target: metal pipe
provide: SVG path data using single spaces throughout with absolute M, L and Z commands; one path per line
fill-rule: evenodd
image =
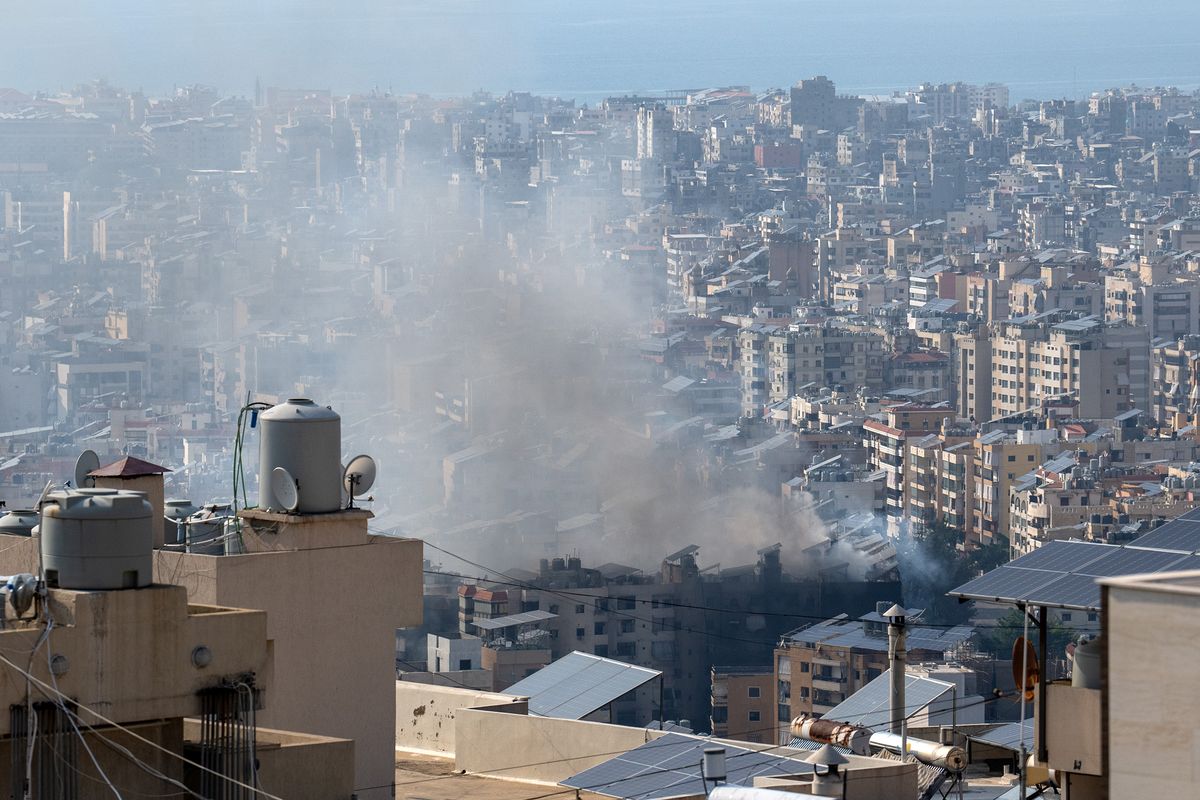
M 885 749 L 897 754 L 912 755 L 921 763 L 944 768 L 957 772 L 965 769 L 967 762 L 966 753 L 962 748 L 952 745 L 946 745 L 922 739 L 904 736 L 894 732 L 878 732 L 871 735 L 870 740 L 871 746 L 878 749 Z
M 902 738 L 907 737 L 907 717 L 905 701 L 906 677 L 906 638 L 905 619 L 903 615 L 890 616 L 888 629 L 889 637 L 890 699 L 890 727 L 893 732 L 899 732 Z
M 1039 608 L 1038 626 L 1039 630 L 1039 677 L 1037 719 L 1038 728 L 1037 751 L 1038 761 L 1044 763 L 1048 762 L 1047 735 L 1047 694 L 1046 687 L 1050 677 L 1047 672 L 1048 628 L 1048 617 L 1047 610 L 1044 606 Z
M 867 756 L 871 755 L 870 740 L 873 731 L 868 728 L 834 720 L 821 719 L 813 716 L 803 715 L 792 720 L 790 728 L 793 736 L 822 744 L 830 744 L 846 748 L 856 755 Z
M 1021 728 L 1019 778 L 1019 797 L 1023 800 L 1027 794 L 1027 784 L 1026 763 L 1028 759 L 1028 753 L 1025 740 L 1024 725 L 1026 718 L 1026 689 L 1028 682 L 1028 659 L 1027 654 L 1029 617 L 1027 608 L 1023 604 L 1020 608 L 1023 615 L 1022 660 L 1022 677 L 1021 684 L 1018 688 L 1020 695 L 1020 716 Z

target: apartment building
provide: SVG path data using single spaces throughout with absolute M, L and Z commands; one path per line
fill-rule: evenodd
M 971 442 L 975 435 L 975 427 L 949 418 L 943 422 L 942 429 L 937 433 L 916 437 L 909 441 L 905 479 L 906 513 L 912 530 L 927 529 L 936 525 L 949 524 L 960 530 L 958 512 L 953 515 L 954 524 L 944 516 L 944 508 L 947 500 L 943 495 L 948 489 L 944 475 L 945 463 L 944 459 L 945 451 Z M 965 497 L 956 496 L 948 500 L 953 507 L 956 501 L 965 502 Z
M 779 744 L 790 740 L 789 722 L 801 714 L 823 714 L 888 670 L 888 623 L 880 613 L 889 606 L 881 603 L 877 610 L 855 619 L 843 615 L 790 632 L 774 652 L 774 670 Z M 968 625 L 949 628 L 912 628 L 908 635 L 908 660 L 935 663 L 944 662 L 948 653 L 967 641 L 974 632 Z
M 1055 430 L 1022 430 L 1014 434 L 1003 431 L 996 431 L 978 437 L 974 444 L 972 472 L 974 478 L 972 520 L 973 543 L 984 546 L 1008 540 L 1011 514 L 1010 490 L 1015 481 L 1032 471 L 1051 453 L 1059 447 Z
M 888 519 L 888 528 L 891 535 L 898 536 L 906 524 L 907 516 L 906 484 L 909 455 L 908 449 L 910 442 L 939 432 L 944 420 L 954 419 L 954 411 L 946 407 L 932 407 L 916 404 L 902 404 L 889 407 L 882 412 L 882 419 L 870 418 L 862 424 L 868 469 L 884 472 L 885 494 L 885 509 Z
M 980 327 L 952 333 L 950 376 L 953 383 L 951 401 L 956 404 L 956 410 L 959 416 L 972 421 L 983 422 L 992 419 L 992 340 L 988 329 Z
M 1104 281 L 1104 320 L 1111 322 L 1123 322 L 1133 326 L 1144 326 L 1150 339 L 1158 337 L 1173 339 L 1200 331 L 1200 283 L 1192 276 L 1169 275 L 1166 262 L 1145 260 L 1135 267 L 1106 275 Z
M 1176 339 L 1154 342 L 1151 349 L 1153 386 L 1150 408 L 1154 416 L 1170 431 L 1180 431 L 1194 424 L 1200 411 L 1200 335 L 1189 335 Z
M 774 743 L 776 704 L 774 696 L 775 684 L 774 671 L 769 667 L 739 667 L 713 666 L 711 670 L 711 695 L 710 732 L 714 737 L 766 743 Z
M 875 333 L 830 326 L 794 326 L 785 329 L 775 326 L 756 324 L 739 330 L 738 337 L 740 353 L 738 369 L 741 378 L 743 414 L 759 413 L 764 405 L 789 400 L 800 388 L 808 385 L 862 387 L 869 391 L 878 391 L 883 386 L 884 339 Z
M 1069 396 L 1078 404 L 1078 415 L 1087 418 L 1111 418 L 1132 408 L 1145 407 L 1149 401 L 1149 347 L 1144 328 L 1118 323 L 1106 324 L 1094 317 L 1060 320 L 1061 316 L 1048 313 L 1001 323 L 992 337 L 992 409 L 994 416 L 1007 416 L 1038 407 L 1055 398 Z

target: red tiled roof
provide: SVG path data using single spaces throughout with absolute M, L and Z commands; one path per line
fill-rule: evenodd
M 88 473 L 90 477 L 121 477 L 128 478 L 152 475 L 159 475 L 173 471 L 168 468 L 154 464 L 132 456 L 127 456 L 113 463 L 99 468 Z

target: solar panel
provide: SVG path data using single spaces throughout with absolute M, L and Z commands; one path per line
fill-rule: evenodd
M 1012 722 L 1001 725 L 983 734 L 972 735 L 968 738 L 995 746 L 1013 750 L 1019 750 L 1022 737 L 1022 730 L 1024 730 L 1024 739 L 1027 744 L 1032 744 L 1034 730 L 1032 721 L 1023 722 Z
M 961 598 L 1099 611 L 1100 591 L 1096 581 L 1103 578 L 1170 571 L 1200 570 L 1200 555 L 1191 554 L 1193 549 L 1200 549 L 1200 509 L 1196 509 L 1125 546 L 1070 540 L 1049 542 L 1036 550 L 965 584 L 947 594 Z
M 1189 514 L 1171 521 L 1137 539 L 1133 542 L 1133 546 L 1166 550 L 1174 550 L 1188 552 L 1195 552 L 1200 549 L 1200 519 L 1190 518 L 1195 512 L 1189 512 Z
M 512 615 L 490 619 L 477 619 L 472 622 L 479 629 L 489 631 L 557 618 L 556 614 L 542 610 L 533 610 Z
M 1019 567 L 1005 565 L 983 575 L 955 589 L 951 594 L 974 599 L 1005 601 L 1022 601 L 1026 595 L 1051 582 L 1063 573 L 1024 569 Z
M 581 719 L 646 683 L 660 676 L 661 672 L 576 651 L 555 661 L 506 689 L 505 695 L 529 697 L 529 712 L 534 715 L 567 719 Z
M 1079 567 L 1098 559 L 1118 548 L 1113 545 L 1068 540 L 1047 542 L 1032 552 L 1015 559 L 1007 566 L 1061 572 L 1078 571 Z
M 822 715 L 824 719 L 861 725 L 880 731 L 890 730 L 890 669 L 884 672 L 845 700 Z M 945 695 L 952 694 L 953 684 L 920 676 L 906 674 L 904 711 L 906 717 L 913 715 Z
M 1106 577 L 1162 571 L 1186 557 L 1182 553 L 1157 550 L 1130 548 L 1117 548 L 1112 552 L 1073 571 L 1089 575 Z
M 1061 574 L 1052 582 L 1029 593 L 1023 599 L 1030 604 L 1068 608 L 1098 608 L 1100 603 L 1100 589 L 1096 576 L 1079 574 Z
M 662 737 L 562 781 L 560 785 L 624 800 L 662 800 L 666 798 L 705 795 L 706 789 L 700 771 L 703 749 L 718 745 L 712 739 L 669 733 Z M 751 786 L 754 778 L 767 775 L 794 775 L 811 773 L 812 767 L 803 761 L 720 743 L 726 752 L 727 784 Z

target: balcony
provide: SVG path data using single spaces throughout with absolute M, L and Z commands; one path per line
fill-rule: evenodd
M 838 695 L 844 696 L 845 690 L 845 679 L 840 677 L 832 677 L 820 678 L 814 677 L 812 683 L 814 689 L 823 691 Z

